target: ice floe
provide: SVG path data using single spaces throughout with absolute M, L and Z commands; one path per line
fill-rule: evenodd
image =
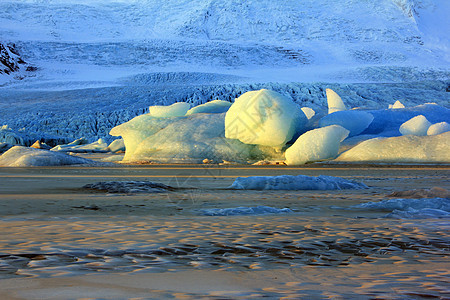
M 390 199 L 377 202 L 368 202 L 352 206 L 352 208 L 385 211 L 392 211 L 385 217 L 404 218 L 435 218 L 450 217 L 450 198 L 426 198 L 418 199 L 400 198 L 398 199 Z
M 0 166 L 13 167 L 23 167 L 46 166 L 50 166 L 73 165 L 77 164 L 90 165 L 104 165 L 104 164 L 87 159 L 73 156 L 62 153 L 46 150 L 20 146 L 14 146 L 0 156 Z
M 68 144 L 63 145 L 59 145 L 52 148 L 51 151 L 66 152 L 80 153 L 103 152 L 107 152 L 108 150 L 108 146 L 102 138 L 97 141 L 89 144 L 84 138 L 80 138 Z
M 288 208 L 277 208 L 266 206 L 259 206 L 255 207 L 244 207 L 228 208 L 206 209 L 201 210 L 202 214 L 208 216 L 226 216 L 247 215 L 260 215 L 269 214 L 292 213 L 293 211 Z
M 241 177 L 237 178 L 230 187 L 230 189 L 249 190 L 330 190 L 353 189 L 360 189 L 367 188 L 366 184 L 350 180 L 344 179 L 339 177 L 335 177 L 322 175 L 316 177 L 312 176 L 300 175 L 295 176 L 287 175 L 283 175 L 279 176 L 263 176 Z

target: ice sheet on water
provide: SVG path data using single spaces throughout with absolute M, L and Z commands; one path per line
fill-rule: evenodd
M 104 163 L 97 162 L 84 158 L 71 156 L 66 154 L 52 151 L 18 146 L 14 146 L 0 156 L 0 166 L 13 167 L 23 167 L 46 166 L 51 166 L 72 165 L 76 164 L 93 165 L 103 165 Z
M 353 189 L 362 189 L 368 187 L 363 183 L 362 183 L 337 177 L 321 175 L 316 177 L 312 176 L 300 175 L 295 176 L 287 175 L 282 175 L 280 176 L 263 176 L 241 177 L 236 178 L 236 179 L 230 187 L 230 189 L 249 190 L 330 190 Z
M 294 212 L 288 208 L 277 208 L 266 206 L 258 206 L 256 207 L 245 207 L 227 208 L 219 209 L 221 208 L 213 209 L 207 209 L 201 210 L 202 214 L 208 216 L 224 216 L 247 215 L 258 215 L 269 214 L 290 213 Z
M 394 199 L 384 200 L 377 202 L 368 202 L 352 206 L 353 208 L 386 211 L 392 211 L 385 217 L 400 218 L 445 218 L 450 217 L 450 198 L 436 198 L 408 199 L 401 198 L 399 199 Z

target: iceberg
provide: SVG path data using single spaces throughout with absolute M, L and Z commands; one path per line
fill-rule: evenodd
M 47 166 L 76 165 L 74 164 L 95 165 L 103 164 L 84 158 L 71 156 L 66 154 L 47 150 L 18 146 L 14 146 L 0 156 L 0 166 L 9 167 L 24 167 Z
M 312 108 L 308 107 L 302 107 L 301 109 L 309 121 L 315 114 L 316 114 L 314 110 Z
M 214 100 L 203 104 L 199 105 L 192 108 L 187 111 L 186 116 L 189 115 L 197 113 L 222 113 L 227 112 L 230 107 L 233 104 L 227 101 L 219 100 Z
M 399 130 L 402 135 L 410 135 L 423 136 L 427 135 L 427 131 L 431 124 L 427 119 L 426 117 L 422 115 L 418 115 L 418 116 L 412 118 L 401 125 Z
M 450 132 L 446 132 L 438 135 L 430 136 L 415 136 L 411 135 L 386 138 L 376 138 L 364 141 L 340 155 L 335 161 L 346 162 L 433 162 L 450 162 Z
M 389 105 L 389 109 L 394 109 L 405 108 L 405 107 L 398 99 L 393 105 Z
M 206 158 L 210 161 L 220 162 L 224 160 L 245 162 L 249 160 L 276 159 L 278 154 L 270 147 L 245 144 L 235 139 L 226 139 L 224 135 L 225 129 L 224 123 L 225 113 L 219 114 L 215 113 L 209 114 L 204 113 L 200 114 L 194 114 L 184 117 L 160 118 L 153 118 L 149 116 L 139 117 L 112 129 L 111 134 L 123 137 L 126 146 L 126 150 L 123 162 L 152 161 L 175 163 L 179 162 L 202 163 Z
M 354 110 L 347 110 L 345 111 L 339 111 L 329 114 L 325 116 L 319 120 L 319 127 L 325 127 L 331 125 L 339 125 L 350 131 L 349 132 L 349 136 L 355 136 L 359 134 L 365 130 L 370 124 L 373 120 L 373 115 L 369 113 L 364 111 Z
M 256 207 L 243 207 L 216 209 L 205 209 L 201 211 L 203 215 L 210 216 L 226 216 L 247 215 L 259 215 L 270 214 L 289 213 L 293 213 L 292 209 L 286 208 L 281 209 L 267 206 L 258 206 Z
M 446 122 L 442 122 L 434 124 L 433 124 L 429 127 L 427 131 L 427 135 L 437 135 L 446 132 L 450 131 L 450 124 Z
M 125 145 L 124 140 L 120 138 L 121 139 L 117 139 L 111 142 L 109 146 L 108 144 L 107 150 L 108 150 L 113 153 L 115 153 L 125 151 Z
M 289 175 L 282 175 L 280 176 L 263 176 L 241 177 L 237 178 L 230 187 L 230 189 L 247 190 L 330 190 L 353 189 L 359 189 L 368 188 L 365 184 L 351 180 L 336 177 L 321 175 L 317 177 L 302 175 L 293 176 Z
M 327 88 L 326 91 L 327 100 L 328 106 L 328 113 L 330 114 L 339 111 L 343 111 L 347 109 L 340 96 L 335 92 L 331 89 Z
M 332 125 L 325 127 L 312 130 L 305 133 L 298 138 L 293 145 L 288 148 L 285 152 L 286 164 L 291 165 L 298 165 L 307 163 L 317 161 L 335 158 L 338 155 L 340 143 L 348 136 L 349 131 L 341 126 L 337 125 Z
M 163 117 L 175 117 L 184 116 L 190 108 L 190 104 L 185 102 L 179 102 L 168 106 L 159 105 L 155 106 L 150 106 L 149 109 L 149 115 L 160 118 Z
M 301 110 L 299 106 L 293 102 L 290 98 L 273 91 L 262 89 L 262 90 L 246 92 L 235 100 L 227 112 L 225 118 L 225 137 L 229 139 L 237 139 L 243 143 L 248 144 L 254 144 L 274 147 L 280 149 L 289 141 L 292 139 L 295 133 L 305 127 L 308 121 L 305 115 Z

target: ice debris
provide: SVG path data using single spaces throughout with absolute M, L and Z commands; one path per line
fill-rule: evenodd
M 201 211 L 203 215 L 210 216 L 226 216 L 247 215 L 261 215 L 268 214 L 293 213 L 292 209 L 286 208 L 280 208 L 282 209 L 266 206 L 258 206 L 256 207 L 242 207 L 230 208 L 204 209 Z
M 175 117 L 184 116 L 190 108 L 190 104 L 188 103 L 183 102 L 179 102 L 168 106 L 160 106 L 162 105 L 154 106 L 150 106 L 149 109 L 149 115 L 153 116 L 154 117 Z
M 300 175 L 295 176 L 287 175 L 283 175 L 279 176 L 263 176 L 241 177 L 237 178 L 230 187 L 230 189 L 249 190 L 330 190 L 353 189 L 359 189 L 368 188 L 365 184 L 351 180 L 344 179 L 339 177 L 335 177 L 322 175 L 316 177 L 312 176 Z
M 446 132 L 450 131 L 450 124 L 446 122 L 439 122 L 441 123 L 436 123 L 431 125 L 428 129 L 427 131 L 427 135 L 437 135 Z
M 369 113 L 364 111 L 354 110 L 347 110 L 345 111 L 338 111 L 327 115 L 320 119 L 319 124 L 320 127 L 323 127 L 331 125 L 339 125 L 350 131 L 349 132 L 349 136 L 355 136 L 359 134 L 365 130 L 370 124 L 373 120 L 373 116 Z
M 233 103 L 229 103 L 231 102 L 220 100 L 214 100 L 209 102 L 196 106 L 192 108 L 187 111 L 186 115 L 189 115 L 197 113 L 223 113 L 227 111 Z

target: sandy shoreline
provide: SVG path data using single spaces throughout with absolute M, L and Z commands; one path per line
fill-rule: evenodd
M 242 298 L 301 298 L 305 299 L 334 297 L 366 299 L 380 298 L 397 299 L 429 297 L 449 297 L 448 231 L 449 223 L 444 220 L 403 220 L 382 218 L 387 212 L 379 211 L 372 212 L 345 209 L 355 204 L 386 199 L 391 192 L 438 186 L 450 190 L 450 166 L 311 166 L 299 168 L 280 166 L 254 166 L 148 165 L 101 168 L 65 167 L 51 168 L 0 168 L 0 230 L 5 233 L 0 237 L 0 292 L 5 299 L 70 299 L 91 298 L 112 299 L 135 298 Z M 226 189 L 237 176 L 282 175 L 331 175 L 364 182 L 370 187 L 364 190 L 319 191 L 231 191 Z M 150 180 L 181 188 L 174 192 L 154 194 L 110 194 L 83 190 L 82 186 L 89 183 L 117 180 Z M 202 215 L 202 209 L 265 205 L 279 208 L 288 207 L 295 212 L 290 215 L 211 217 Z

